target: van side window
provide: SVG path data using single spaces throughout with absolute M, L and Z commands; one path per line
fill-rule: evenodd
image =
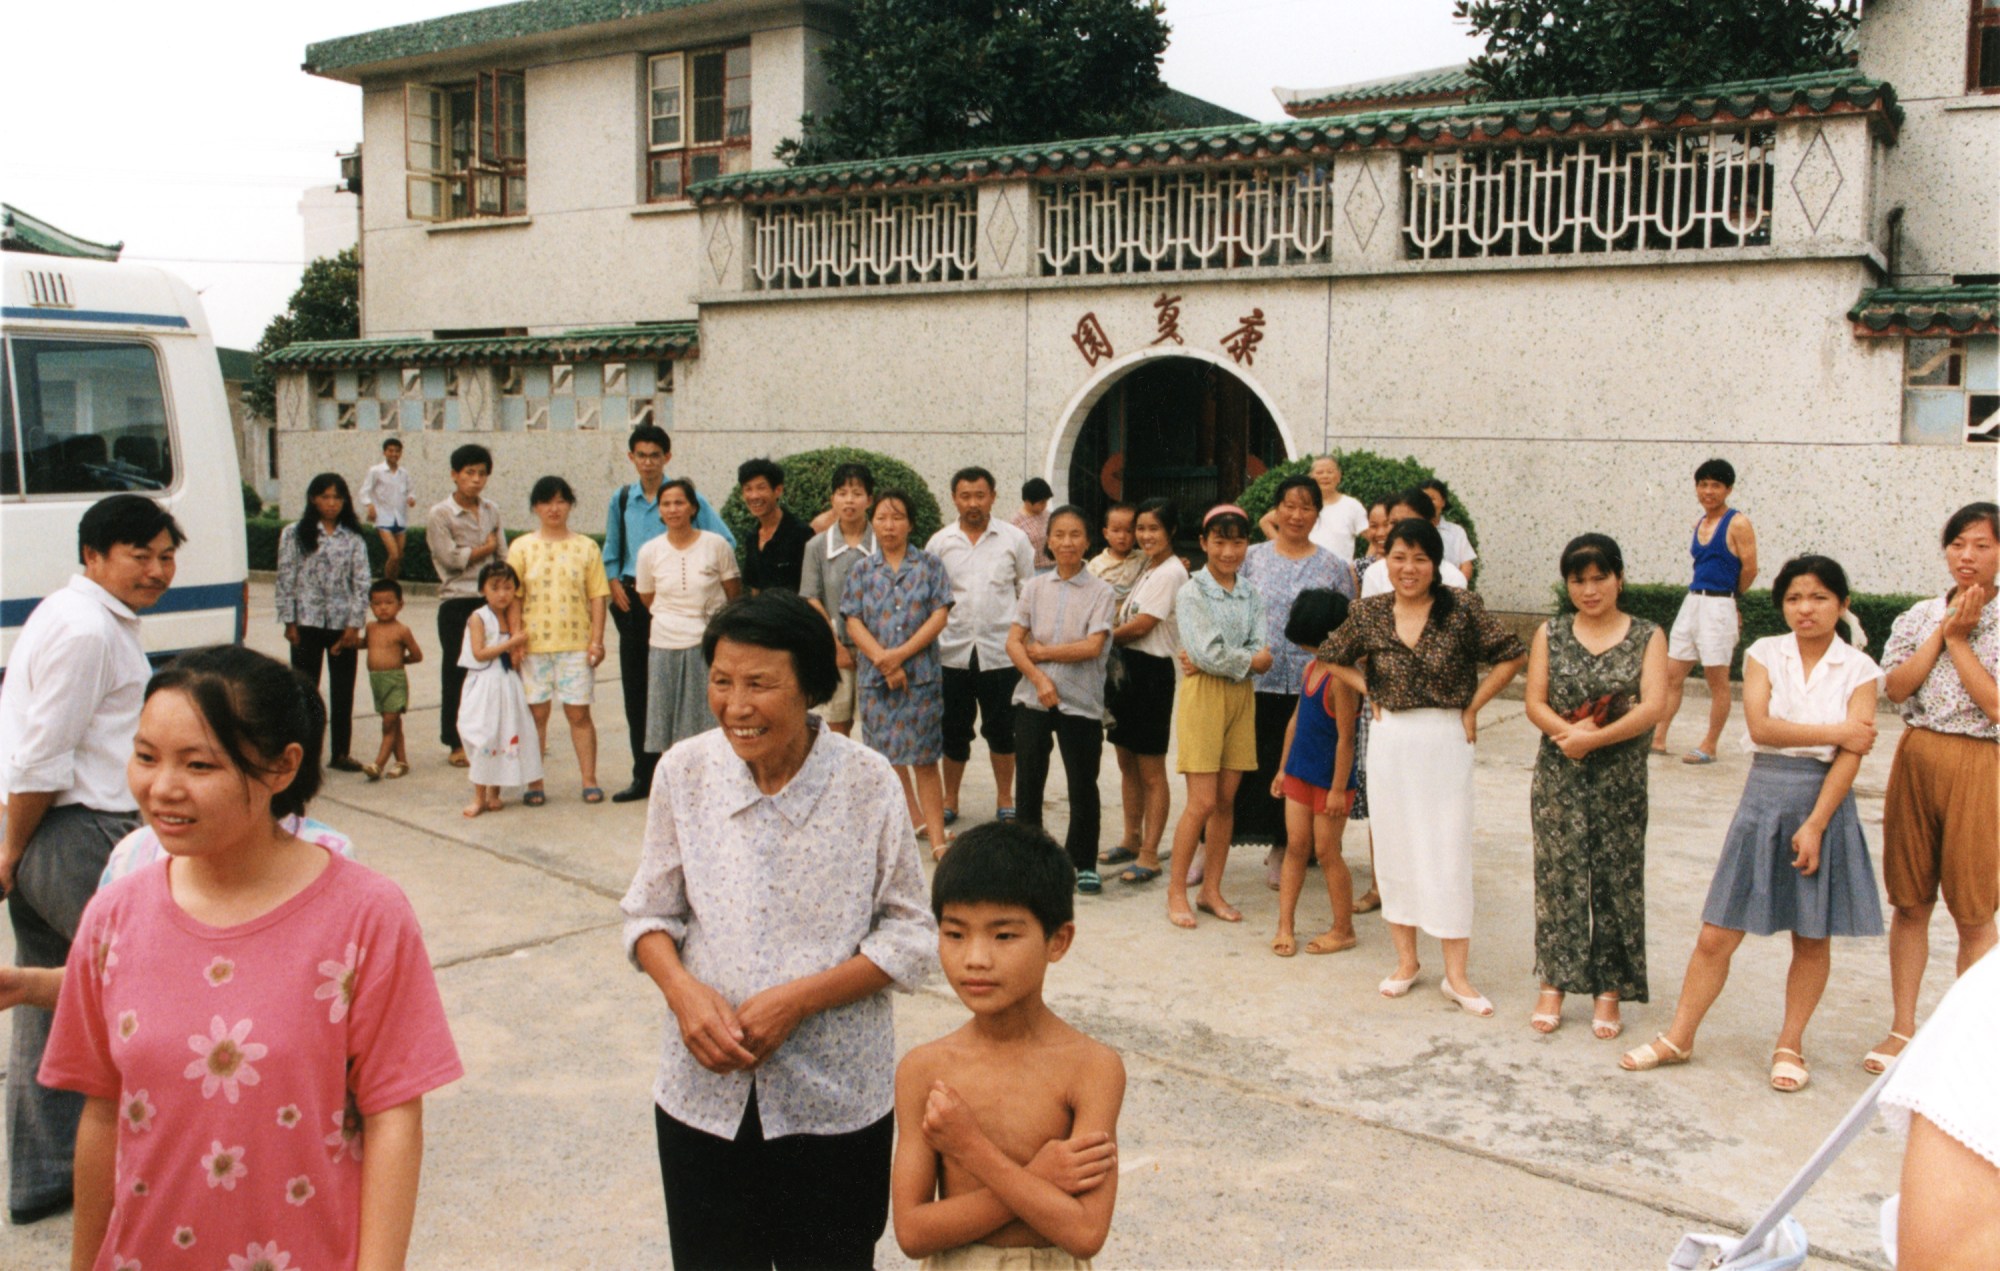
M 9 340 L 4 450 L 10 466 L 4 481 L 6 493 L 47 494 L 163 490 L 173 482 L 173 459 L 165 398 L 157 356 L 147 343 L 16 337 Z

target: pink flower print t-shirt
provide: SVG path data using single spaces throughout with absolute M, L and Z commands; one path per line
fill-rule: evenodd
M 277 1265 L 311 1269 L 352 1266 L 357 1254 L 364 1119 L 429 1092 L 463 1075 L 415 916 L 397 885 L 331 851 L 327 867 L 307 888 L 266 915 L 232 928 L 210 928 L 187 915 L 169 895 L 169 862 L 147 865 L 92 898 L 74 942 L 51 1036 L 39 1074 L 42 1084 L 115 1101 L 118 1122 L 113 1210 L 96 1268 Z

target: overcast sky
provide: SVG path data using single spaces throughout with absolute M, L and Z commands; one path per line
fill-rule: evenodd
M 220 344 L 250 348 L 296 286 L 303 254 L 297 205 L 303 189 L 337 179 L 335 153 L 359 141 L 360 90 L 299 71 L 308 42 L 486 6 L 473 0 L 204 0 L 199 4 L 80 0 L 73 3 L 10 6 L 0 70 L 0 198 L 88 239 L 125 242 L 127 258 L 163 264 L 200 290 Z M 1451 0 L 1167 0 L 1173 35 L 1163 73 L 1173 86 L 1259 118 L 1281 118 L 1271 86 L 1314 87 L 1374 78 L 1463 60 L 1477 48 L 1450 16 Z

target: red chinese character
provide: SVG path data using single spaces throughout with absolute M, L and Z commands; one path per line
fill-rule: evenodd
M 1163 292 L 1155 301 L 1158 334 L 1152 344 L 1156 345 L 1170 340 L 1177 345 L 1185 343 L 1178 329 L 1181 295 L 1170 296 Z
M 1090 366 L 1094 366 L 1100 361 L 1114 357 L 1113 347 L 1094 312 L 1084 314 L 1071 338 Z
M 1254 365 L 1254 351 L 1263 338 L 1263 329 L 1266 320 L 1260 308 L 1253 308 L 1252 313 L 1240 319 L 1240 326 L 1222 338 L 1220 342 L 1236 363 L 1244 365 Z

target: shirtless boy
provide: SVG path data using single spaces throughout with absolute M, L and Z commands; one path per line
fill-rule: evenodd
M 1037 1268 L 1086 1268 L 1107 1237 L 1117 1186 L 1115 1130 L 1126 1081 L 1118 1053 L 1063 1022 L 1043 1002 L 1043 982 L 1049 966 L 1063 957 L 1073 939 L 1074 869 L 1064 851 L 1041 830 L 1018 823 L 992 822 L 964 833 L 936 869 L 932 903 L 940 928 L 940 958 L 949 982 L 974 1015 L 948 1036 L 910 1051 L 896 1076 L 897 1141 L 892 1177 L 893 1224 L 902 1251 L 936 1271 L 1027 1265 L 1026 1250 Z
M 406 666 L 421 662 L 423 654 L 410 629 L 398 619 L 404 601 L 398 581 L 384 577 L 370 586 L 369 601 L 373 619 L 366 627 L 367 661 L 371 691 L 382 726 L 382 741 L 375 761 L 361 768 L 371 782 L 384 776 L 394 779 L 407 775 L 409 768 L 402 724 L 409 699 Z
M 1730 669 L 1741 626 L 1738 600 L 1757 576 L 1757 542 L 1748 518 L 1727 505 L 1737 474 L 1727 461 L 1717 458 L 1703 462 L 1695 471 L 1695 496 L 1703 511 L 1690 543 L 1694 579 L 1672 626 L 1668 644 L 1667 685 L 1663 712 L 1654 730 L 1652 753 L 1666 755 L 1668 731 L 1682 703 L 1684 680 L 1698 664 L 1710 691 L 1708 729 L 1702 742 L 1682 757 L 1685 764 L 1713 764 L 1731 708 Z

